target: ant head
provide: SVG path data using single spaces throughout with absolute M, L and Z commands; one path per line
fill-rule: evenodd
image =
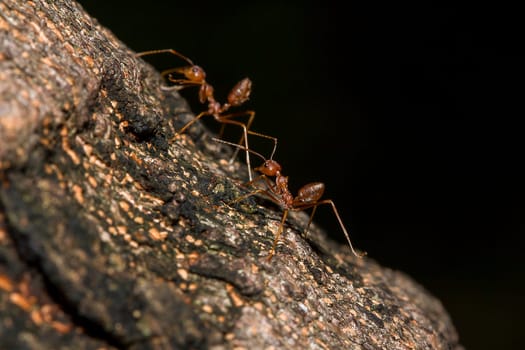
M 180 67 L 173 70 L 176 72 L 182 74 L 189 80 L 192 82 L 197 83 L 203 83 L 205 82 L 206 74 L 202 67 L 195 65 L 190 66 Z
M 252 83 L 249 78 L 245 78 L 238 82 L 232 89 L 228 96 L 228 103 L 233 106 L 238 106 L 242 104 L 248 100 L 250 96 Z
M 269 159 L 271 160 L 265 160 L 265 162 L 260 166 L 254 169 L 257 171 L 267 176 L 276 176 L 280 173 L 281 169 L 281 165 L 277 162 L 274 160 Z

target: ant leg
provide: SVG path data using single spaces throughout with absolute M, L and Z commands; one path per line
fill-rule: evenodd
M 199 86 L 203 84 L 201 82 L 197 82 L 187 79 L 176 79 L 171 76 L 171 72 L 164 74 L 165 71 L 163 71 L 162 73 L 161 71 L 161 76 L 164 77 L 167 75 L 168 75 L 167 80 L 175 84 L 187 86 Z
M 199 113 L 195 118 L 194 118 L 182 127 L 176 134 L 181 134 L 194 123 L 198 120 L 204 116 L 208 114 L 208 112 L 207 111 Z
M 275 253 L 275 250 L 280 237 L 284 229 L 284 224 L 286 220 L 288 213 L 288 209 L 283 210 L 283 215 L 280 224 L 279 228 L 274 239 L 274 241 L 268 257 L 266 261 L 270 261 Z
M 228 203 L 228 205 L 232 205 L 245 199 L 255 195 L 259 193 L 265 193 L 266 195 L 266 190 L 262 189 L 257 189 L 257 190 L 250 192 L 249 193 L 239 197 L 232 201 Z
M 239 116 L 248 115 L 248 120 L 246 124 L 243 123 L 246 132 L 243 132 L 239 141 L 237 144 L 241 145 L 245 139 L 245 134 L 251 133 L 249 130 L 255 116 L 255 111 L 243 111 L 241 112 L 232 113 L 225 115 L 221 115 L 218 120 L 221 122 L 224 120 L 228 120 L 239 117 Z M 230 165 L 237 156 L 240 148 L 237 148 L 230 159 Z M 224 132 L 225 124 L 220 129 L 219 135 L 221 138 Z M 246 147 L 248 147 L 246 142 L 244 142 Z
M 178 91 L 188 87 L 191 87 L 201 85 L 201 83 L 192 82 L 192 81 L 184 79 L 173 79 L 169 77 L 168 76 L 168 81 L 175 83 L 175 85 L 163 85 L 161 86 L 161 90 L 166 91 L 174 91 L 172 90 Z
M 244 143 L 246 158 L 246 162 L 248 170 L 249 180 L 252 181 L 253 177 L 252 175 L 250 159 L 248 142 L 246 125 L 238 121 L 230 120 L 229 121 L 229 116 L 224 117 L 225 116 L 221 116 L 218 118 L 216 118 L 217 121 L 224 124 L 231 124 L 240 126 L 243 130 L 244 139 Z
M 334 202 L 330 199 L 326 199 L 314 203 L 309 205 L 302 206 L 294 208 L 294 210 L 303 210 L 308 208 L 313 207 L 312 213 L 309 220 L 308 224 L 304 232 L 305 235 L 311 223 L 316 209 L 319 205 L 326 204 L 330 204 L 336 217 L 345 236 L 348 242 L 350 248 L 353 254 L 359 258 L 361 258 L 366 255 L 366 252 L 362 253 L 359 253 L 355 251 L 352 244 L 348 233 L 341 219 Z
M 263 174 L 256 176 L 253 180 L 246 182 L 243 184 L 241 184 L 242 187 L 246 187 L 251 186 L 258 181 L 267 177 Z M 265 190 L 260 189 L 263 191 Z
M 288 215 L 289 210 L 285 209 L 280 223 L 279 228 L 275 236 L 273 244 L 269 254 L 266 260 L 270 261 L 275 253 L 275 250 L 278 242 L 281 235 L 284 230 L 284 225 Z M 262 189 L 258 189 L 236 199 L 228 204 L 229 205 L 236 203 L 256 194 L 261 193 L 266 195 L 273 201 L 279 204 L 279 200 L 270 192 L 266 190 Z M 262 178 L 267 181 L 269 181 L 265 175 L 262 175 L 255 179 Z
M 255 116 L 255 112 L 253 111 L 245 111 L 245 113 L 250 115 L 248 122 L 244 125 L 246 125 L 247 132 L 248 134 L 271 140 L 275 143 L 274 144 L 271 154 L 269 158 L 270 160 L 274 158 L 273 157 L 275 153 L 278 141 L 278 139 L 272 136 L 256 132 L 250 130 L 251 125 Z M 230 161 L 231 163 L 235 157 L 236 157 L 239 150 L 236 150 Z M 239 145 L 242 144 L 243 139 L 244 135 L 242 135 L 241 138 L 238 143 Z
M 242 112 L 238 112 L 220 116 L 220 120 L 230 119 L 238 117 L 238 116 L 247 115 L 249 116 L 246 124 L 244 124 L 246 129 L 247 133 L 248 134 L 272 140 L 274 144 L 271 155 L 269 159 L 273 159 L 274 153 L 275 153 L 278 141 L 275 137 L 260 133 L 249 130 L 252 124 L 255 116 L 255 111 L 244 111 Z M 230 164 L 235 159 L 239 151 L 239 146 L 238 149 L 234 151 L 234 153 L 230 160 Z M 240 145 L 242 144 L 245 138 L 244 133 L 237 144 Z M 224 130 L 222 127 L 219 135 L 223 136 L 222 134 Z
M 253 132 L 250 131 L 251 124 L 253 123 L 253 120 L 255 116 L 255 112 L 253 111 L 245 111 L 244 113 L 248 115 L 249 115 L 249 117 L 247 123 L 245 124 L 247 129 L 248 133 L 252 134 Z M 230 160 L 230 164 L 235 159 L 239 151 L 239 149 L 236 149 L 234 153 L 231 159 Z M 241 135 L 241 137 L 238 143 L 239 145 L 242 144 L 244 136 L 245 135 Z
M 225 124 L 221 124 L 221 126 L 220 130 L 218 134 L 219 138 L 222 138 L 224 134 L 225 126 L 226 126 Z M 237 153 L 238 152 L 238 148 L 235 152 Z
M 176 68 L 172 68 L 164 70 L 161 72 L 161 76 L 164 77 L 168 76 L 168 80 L 175 82 L 173 78 L 172 78 L 169 76 L 173 73 L 184 74 L 184 72 L 181 72 L 181 67 L 174 67 Z M 187 80 L 190 81 L 191 83 L 191 80 Z
M 306 238 L 309 228 L 313 220 L 314 215 L 316 211 L 318 204 L 314 205 L 311 213 L 309 219 L 308 223 L 306 227 L 303 232 L 303 234 L 305 237 Z
M 234 204 L 243 200 L 247 198 L 255 195 L 259 193 L 262 193 L 267 196 L 271 200 L 275 202 L 276 203 L 280 203 L 279 199 L 275 197 L 274 192 L 274 186 L 272 186 L 271 181 L 268 179 L 266 175 L 262 174 L 252 180 L 244 184 L 243 186 L 249 186 L 253 184 L 257 181 L 262 179 L 263 180 L 264 180 L 269 189 L 269 190 L 259 188 L 244 195 L 240 197 L 229 203 L 228 202 L 229 205 Z

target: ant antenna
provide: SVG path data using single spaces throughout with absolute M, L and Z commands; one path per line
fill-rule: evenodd
M 212 140 L 220 143 L 227 144 L 229 145 L 248 152 L 253 154 L 259 157 L 264 161 L 266 161 L 266 158 L 261 154 L 251 149 L 247 149 L 247 148 L 239 144 L 237 144 L 227 141 L 213 137 L 212 136 Z M 272 159 L 275 152 L 275 150 L 276 144 L 272 152 L 272 157 L 269 159 Z
M 164 53 L 170 53 L 177 56 L 193 66 L 194 64 L 192 60 L 173 49 L 159 49 L 157 50 L 150 50 L 141 52 L 136 54 L 137 57 L 141 57 L 143 56 L 159 54 Z

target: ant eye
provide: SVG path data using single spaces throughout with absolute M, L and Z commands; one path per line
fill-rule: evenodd
M 192 80 L 197 81 L 202 81 L 204 80 L 206 75 L 205 74 L 204 70 L 200 67 L 195 65 L 193 66 L 191 66 L 188 72 L 187 77 Z

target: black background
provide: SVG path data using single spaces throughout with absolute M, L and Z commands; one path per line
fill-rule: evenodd
M 252 98 L 245 106 L 258 112 L 252 130 L 277 137 L 280 143 L 275 157 L 283 166 L 293 191 L 307 182 L 322 181 L 327 185 L 326 198 L 333 198 L 351 233 L 354 245 L 385 266 L 405 271 L 442 301 L 452 318 L 466 349 L 516 349 L 523 340 L 524 286 L 523 234 L 525 227 L 522 108 L 524 61 L 519 51 L 523 44 L 521 11 L 495 3 L 484 5 L 435 2 L 349 2 L 316 4 L 312 2 L 218 2 L 212 5 L 203 2 L 81 1 L 87 11 L 135 51 L 174 47 L 205 69 L 220 101 L 234 84 L 247 75 L 254 82 Z M 328 206 L 318 210 L 315 222 L 337 234 L 334 239 L 345 241 Z M 180 59 L 170 56 L 146 58 L 160 70 L 182 64 Z M 267 144 L 250 141 L 253 148 L 268 155 Z M 192 101 L 192 109 L 197 113 L 204 107 Z M 189 89 L 182 92 L 189 98 L 196 93 Z M 205 123 L 213 128 L 211 118 Z

